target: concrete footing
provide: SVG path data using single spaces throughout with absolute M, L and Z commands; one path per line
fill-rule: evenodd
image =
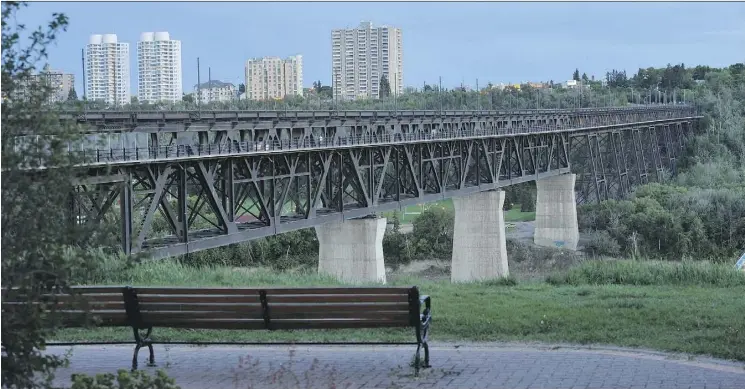
M 536 181 L 537 189 L 536 217 L 535 222 L 534 243 L 541 246 L 552 247 L 558 247 L 576 250 L 579 238 L 576 204 L 575 186 L 576 174 L 565 174 Z
M 319 273 L 331 275 L 344 282 L 358 283 L 367 282 L 386 282 L 384 260 L 382 243 L 386 227 L 386 219 L 381 217 L 376 219 L 358 219 L 320 225 L 315 227 L 317 237 L 319 241 Z
M 502 208 L 505 200 L 505 191 L 490 191 L 473 194 L 465 197 L 453 198 L 455 213 L 451 275 L 451 282 L 463 282 L 474 281 L 504 277 L 509 274 L 506 246 L 504 215 Z

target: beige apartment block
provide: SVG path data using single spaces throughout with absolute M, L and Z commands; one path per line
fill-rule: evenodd
M 403 57 L 402 32 L 400 28 L 385 26 L 375 28 L 371 22 L 362 22 L 357 28 L 349 29 L 336 29 L 332 31 L 332 85 L 335 98 L 349 100 L 360 98 L 379 98 L 380 82 L 383 75 L 387 77 L 392 94 L 402 94 L 404 89 L 403 78 Z
M 276 57 L 269 57 L 249 59 L 245 64 L 246 92 L 247 98 L 251 100 L 260 100 L 281 99 L 287 96 L 303 96 L 303 78 L 302 55 L 297 55 L 283 59 Z

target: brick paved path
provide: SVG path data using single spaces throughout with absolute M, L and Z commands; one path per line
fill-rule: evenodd
M 745 389 L 745 364 L 706 359 L 621 349 L 587 349 L 571 347 L 472 344 L 459 346 L 440 343 L 431 347 L 433 368 L 424 370 L 418 379 L 413 376 L 413 370 L 409 365 L 415 348 L 403 346 L 296 346 L 214 346 L 202 347 L 180 346 L 155 346 L 157 367 L 146 367 L 147 349 L 141 352 L 140 369 L 152 371 L 163 367 L 182 389 L 235 388 L 329 388 L 342 389 L 365 388 L 555 388 L 658 388 Z M 132 346 L 75 346 L 71 359 L 71 368 L 59 370 L 57 384 L 69 386 L 71 372 L 97 373 L 112 372 L 130 366 Z M 67 347 L 50 347 L 50 352 L 60 355 L 71 348 Z

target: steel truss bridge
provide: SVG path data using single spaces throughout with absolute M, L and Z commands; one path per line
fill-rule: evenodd
M 86 162 L 79 167 L 87 178 L 79 183 L 71 202 L 78 223 L 114 222 L 121 224 L 121 244 L 125 253 L 147 252 L 153 259 L 174 256 L 309 227 L 328 222 L 363 217 L 380 212 L 521 183 L 570 172 L 577 174 L 576 189 L 578 203 L 624 197 L 635 186 L 661 180 L 676 171 L 676 162 L 701 117 L 690 105 L 624 108 L 507 112 L 482 111 L 452 112 L 233 112 L 94 112 L 66 115 L 63 119 L 85 124 L 98 143 L 109 141 L 108 148 L 73 145 L 70 152 L 81 153 Z M 139 136 L 139 144 L 126 136 Z

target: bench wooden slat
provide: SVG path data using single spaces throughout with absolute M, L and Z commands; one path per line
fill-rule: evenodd
M 262 312 L 262 308 L 259 303 L 251 304 L 235 303 L 237 304 L 193 303 L 140 303 L 140 312 L 174 311 L 182 311 L 186 312 L 191 311 L 201 311 L 206 310 L 226 312 L 243 312 L 247 313 L 256 312 Z
M 155 303 L 180 303 L 184 304 L 193 303 L 208 303 L 212 304 L 229 303 L 237 303 L 260 304 L 260 300 L 259 295 L 251 295 L 247 296 L 243 295 L 227 296 L 193 295 L 159 295 L 139 294 L 138 292 L 138 299 L 140 304 Z
M 313 295 L 324 294 L 407 294 L 410 288 L 384 287 L 346 288 L 340 287 L 318 288 L 195 288 L 173 287 L 134 287 L 138 295 L 151 294 L 176 295 L 258 295 L 260 290 L 265 290 L 268 295 L 298 295 L 309 294 Z
M 261 311 L 251 312 L 223 311 L 156 311 L 152 312 L 142 312 L 142 317 L 143 321 L 151 321 L 153 320 L 166 322 L 169 320 L 179 321 L 183 319 L 248 319 L 263 320 L 263 315 Z
M 336 312 L 340 311 L 353 312 L 396 311 L 408 312 L 409 308 L 408 303 L 344 303 L 322 304 L 313 303 L 305 304 L 269 304 L 270 315 L 281 313 L 294 313 L 317 312 Z
M 379 294 L 384 295 L 390 294 L 397 295 L 408 295 L 409 288 L 383 287 L 364 287 L 360 288 L 272 288 L 266 289 L 267 295 L 299 295 L 303 294 L 318 295 L 332 294 L 337 295 L 345 295 L 349 294 L 354 295 L 375 295 Z
M 289 319 L 285 320 L 271 320 L 271 329 L 331 329 L 354 328 L 376 328 L 383 327 L 390 328 L 411 326 L 408 320 L 396 320 L 374 319 L 365 320 L 349 319 Z M 250 329 L 254 330 L 265 329 L 266 325 L 263 320 L 247 319 L 195 319 L 159 320 L 148 320 L 147 323 L 156 327 L 185 328 L 214 329 Z
M 265 329 L 266 327 L 264 320 L 250 319 L 216 319 L 212 320 L 206 319 L 191 319 L 163 320 L 158 319 L 156 320 L 148 320 L 147 323 L 157 328 L 165 327 L 168 328 L 206 329 L 237 329 L 256 330 Z
M 300 319 L 272 320 L 271 324 L 273 329 L 334 329 L 353 328 L 404 327 L 410 326 L 408 318 L 405 320 L 396 320 L 374 319 L 367 320 L 347 319 L 320 319 L 316 320 L 310 319 Z
M 119 294 L 101 294 L 75 295 L 58 295 L 54 296 L 50 295 L 42 295 L 40 300 L 36 300 L 33 302 L 54 302 L 52 301 L 63 302 L 88 301 L 115 302 L 123 302 L 123 297 L 121 293 Z M 25 303 L 26 300 L 20 299 L 10 299 L 2 303 Z
M 267 294 L 267 300 L 270 306 L 274 303 L 312 303 L 316 304 L 325 302 L 329 303 L 354 302 L 389 303 L 400 303 L 398 302 L 408 303 L 408 295 L 273 295 Z
M 409 313 L 400 311 L 358 312 L 293 312 L 292 313 L 284 312 L 277 313 L 273 312 L 269 315 L 272 321 L 286 319 L 362 319 L 366 320 L 375 319 L 401 321 L 409 320 Z

